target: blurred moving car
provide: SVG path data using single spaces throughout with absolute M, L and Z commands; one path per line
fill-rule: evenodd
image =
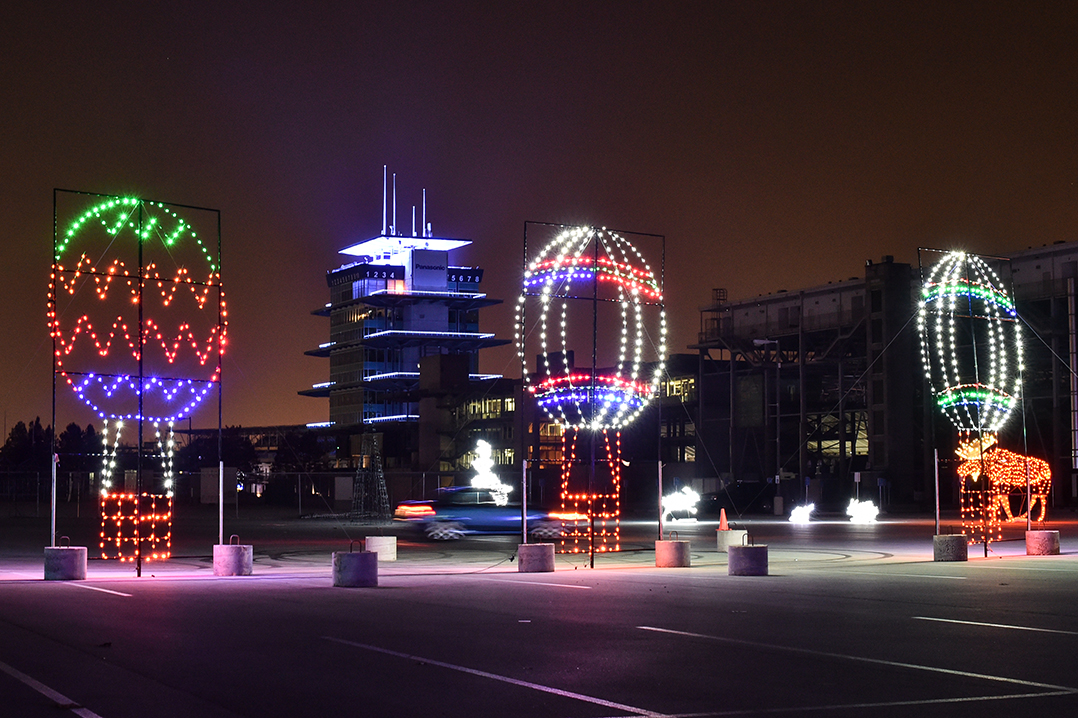
M 428 538 L 434 540 L 455 540 L 471 534 L 502 534 L 509 535 L 521 533 L 521 505 L 509 503 L 499 504 L 490 490 L 466 486 L 439 489 L 434 499 L 406 501 L 397 505 L 394 514 L 395 519 L 413 524 Z M 529 508 L 527 517 L 529 537 L 540 539 L 559 538 L 562 534 L 564 516 L 543 510 Z

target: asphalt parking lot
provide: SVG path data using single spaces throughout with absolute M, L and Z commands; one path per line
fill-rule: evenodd
M 209 555 L 217 537 L 216 513 L 179 510 L 174 531 L 174 559 L 146 563 L 139 579 L 130 565 L 91 559 L 86 582 L 43 582 L 41 551 L 48 538 L 48 519 L 7 516 L 0 520 L 0 689 L 8 716 L 291 716 L 295 715 L 440 716 L 685 716 L 772 715 L 908 716 L 1065 715 L 1078 711 L 1078 681 L 1071 662 L 1078 636 L 1078 523 L 1068 516 L 1046 526 L 1061 532 L 1061 556 L 1026 556 L 1020 539 L 995 543 L 988 559 L 972 546 L 968 563 L 932 562 L 930 518 L 900 517 L 861 527 L 835 518 L 801 526 L 762 517 L 742 522 L 757 543 L 769 544 L 769 577 L 730 577 L 711 522 L 679 522 L 666 527 L 692 543 L 691 568 L 657 569 L 654 562 L 654 522 L 626 522 L 621 553 L 586 556 L 558 556 L 555 573 L 518 573 L 515 537 L 480 537 L 437 545 L 398 534 L 398 561 L 380 564 L 378 588 L 333 588 L 329 556 L 372 531 L 391 532 L 333 519 L 298 519 L 283 512 L 252 512 L 226 521 L 226 531 L 255 546 L 254 575 L 214 578 Z M 92 539 L 93 521 L 59 523 L 75 543 Z

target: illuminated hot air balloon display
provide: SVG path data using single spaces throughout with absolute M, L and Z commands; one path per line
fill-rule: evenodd
M 1026 514 L 1015 515 L 1010 506 L 1011 493 L 1019 493 L 1014 471 L 1031 472 L 1030 482 L 1040 489 L 1050 479 L 1045 462 L 997 448 L 998 434 L 1021 401 L 1022 345 L 1021 325 L 1012 298 L 996 273 L 981 257 L 961 251 L 946 252 L 929 270 L 923 284 L 918 322 L 923 364 L 936 404 L 959 432 L 958 456 L 964 460 L 959 469 L 963 526 L 972 543 L 984 543 L 1001 538 L 1000 520 L 1025 520 Z M 1024 478 L 1021 484 L 1021 497 L 1026 497 Z
M 640 250 L 621 234 L 604 228 L 558 226 L 559 230 L 527 264 L 517 308 L 516 340 L 525 380 L 539 407 L 562 429 L 561 494 L 563 516 L 586 516 L 589 524 L 565 532 L 560 550 L 579 553 L 587 545 L 594 551 L 620 550 L 621 429 L 631 424 L 658 393 L 666 350 L 666 323 L 661 281 Z M 597 479 L 593 459 L 586 480 L 577 474 L 583 459 L 580 435 L 591 435 L 591 457 L 598 453 L 603 475 Z M 526 367 L 528 333 L 537 334 L 540 352 L 537 372 L 531 376 Z M 592 356 L 588 367 L 577 367 L 573 356 Z M 535 321 L 529 328 L 526 317 Z
M 206 241 L 184 213 L 199 215 L 209 212 L 135 198 L 74 193 L 78 209 L 57 213 L 47 311 L 48 324 L 53 342 L 54 378 L 70 387 L 74 396 L 102 422 L 102 558 L 167 558 L 169 550 L 175 422 L 191 416 L 220 382 L 220 359 L 226 342 L 227 314 L 221 283 L 219 240 Z M 140 460 L 147 442 L 144 429 L 152 430 L 160 471 L 146 491 L 125 489 L 118 457 L 121 438 L 137 439 Z M 125 525 L 133 528 L 129 536 L 121 528 Z

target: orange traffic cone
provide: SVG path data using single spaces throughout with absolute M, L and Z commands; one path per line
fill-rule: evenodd
M 727 520 L 725 508 L 720 508 L 720 525 L 719 530 L 724 531 L 729 530 L 729 526 Z

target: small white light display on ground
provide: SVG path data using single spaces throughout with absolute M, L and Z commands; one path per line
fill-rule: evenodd
M 687 513 L 691 517 L 697 513 L 697 509 L 696 505 L 700 498 L 699 494 L 688 487 L 683 487 L 680 491 L 663 497 L 662 504 L 664 516 L 669 516 L 674 519 L 673 514 L 675 512 Z
M 851 523 L 867 524 L 876 522 L 876 518 L 878 514 L 878 508 L 870 501 L 859 501 L 852 499 L 847 509 L 847 513 L 850 517 Z
M 794 507 L 788 520 L 792 523 L 801 524 L 805 524 L 809 523 L 811 514 L 815 508 L 814 504 L 812 503 L 806 505 Z
M 477 472 L 471 483 L 472 487 L 490 490 L 497 506 L 507 506 L 509 493 L 514 490 L 512 486 L 502 483 L 496 474 L 492 470 L 494 463 L 492 456 L 492 448 L 486 440 L 478 440 L 476 447 L 477 456 L 472 463 Z

